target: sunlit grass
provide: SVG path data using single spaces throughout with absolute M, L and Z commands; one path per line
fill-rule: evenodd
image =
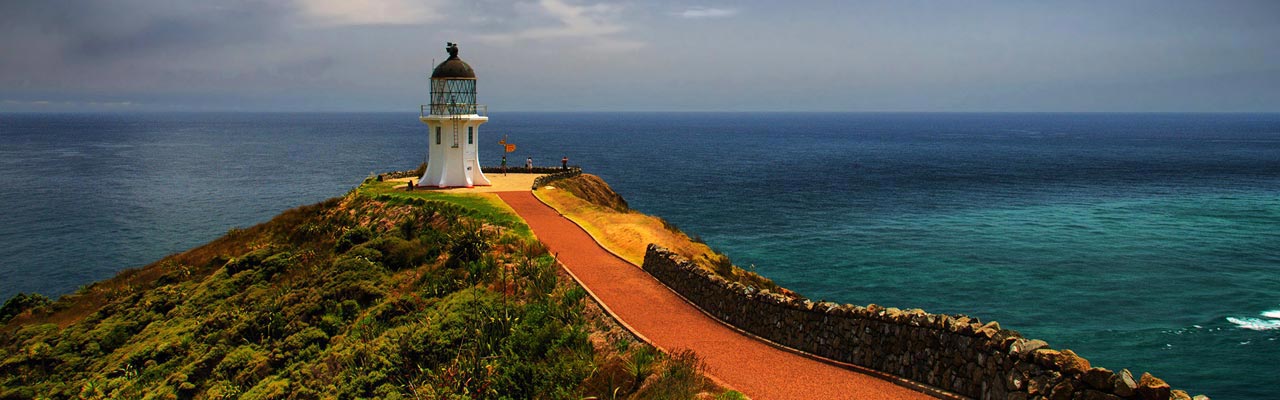
M 369 196 L 376 199 L 401 200 L 415 200 L 443 202 L 455 205 L 467 210 L 471 216 L 511 229 L 514 233 L 523 238 L 531 239 L 535 236 L 521 217 L 495 194 L 491 193 L 463 193 L 426 190 L 409 191 L 395 188 L 396 182 L 367 180 L 356 189 L 360 195 Z
M 599 310 L 588 314 L 587 292 L 568 279 L 518 215 L 495 195 L 395 190 L 392 183 L 369 180 L 342 197 L 285 211 L 270 221 L 243 229 L 232 229 L 222 238 L 95 284 L 53 302 L 26 302 L 9 321 L 0 321 L 0 398 L 514 398 L 690 398 L 723 392 L 703 378 L 697 357 L 657 357 L 633 374 L 620 373 L 633 352 L 652 354 L 654 349 L 614 334 L 594 334 L 602 329 L 619 330 Z M 600 373 L 612 365 L 620 374 Z
M 731 280 L 758 287 L 786 293 L 791 292 L 779 287 L 770 280 L 759 275 L 734 266 L 726 255 L 718 252 L 699 240 L 691 237 L 660 218 L 630 210 L 618 211 L 627 207 L 614 204 L 596 204 L 573 193 L 569 190 L 555 189 L 535 191 L 535 196 L 580 226 L 605 248 L 633 264 L 642 265 L 648 244 L 655 243 L 691 260 L 700 266 Z M 584 175 L 563 181 L 556 187 L 572 188 L 588 193 L 612 193 L 605 183 L 592 175 Z M 597 202 L 608 202 L 598 198 Z

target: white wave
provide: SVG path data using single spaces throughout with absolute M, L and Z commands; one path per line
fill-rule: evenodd
M 1273 310 L 1269 311 L 1266 311 L 1261 314 L 1262 315 L 1266 317 L 1276 319 L 1280 319 L 1280 310 Z
M 1276 330 L 1280 329 L 1280 319 L 1272 319 L 1250 318 L 1249 317 L 1243 318 L 1227 317 L 1226 319 L 1240 328 L 1245 329 L 1261 331 L 1270 330 Z

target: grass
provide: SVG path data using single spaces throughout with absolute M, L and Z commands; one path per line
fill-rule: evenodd
M 602 246 L 635 265 L 642 265 L 647 247 L 651 243 L 655 243 L 691 260 L 698 265 L 732 281 L 790 295 L 794 293 L 757 274 L 734 266 L 726 255 L 715 250 L 696 237 L 691 237 L 663 219 L 627 209 L 625 202 L 615 195 L 601 195 L 614 192 L 598 177 L 586 174 L 581 176 L 560 181 L 556 185 L 557 189 L 535 191 L 537 197 L 582 227 Z
M 344 197 L 286 211 L 266 223 L 231 231 L 217 240 L 92 285 L 49 304 L 27 298 L 13 299 L 5 314 L 19 314 L 0 324 L 0 398 L 522 398 L 680 398 L 723 392 L 707 383 L 695 356 L 654 357 L 652 348 L 629 340 L 595 340 L 619 335 L 597 335 L 605 317 L 586 298 L 585 291 L 564 275 L 517 214 L 494 195 L 396 191 L 391 184 L 369 180 Z
M 444 192 L 428 190 L 408 191 L 401 189 L 395 189 L 396 182 L 386 181 L 380 182 L 369 179 L 356 189 L 359 194 L 376 198 L 402 202 L 416 200 L 453 204 L 466 210 L 474 217 L 511 229 L 522 238 L 529 239 L 534 238 L 531 230 L 511 207 L 501 200 L 495 193 L 468 193 Z
M 657 243 L 691 259 L 713 253 L 708 246 L 695 242 L 682 232 L 666 229 L 667 224 L 659 218 L 632 211 L 622 212 L 584 200 L 566 190 L 536 190 L 535 195 L 544 202 L 581 226 L 604 247 L 632 263 L 638 265 L 642 264 L 647 246 L 651 243 Z
M 544 392 L 548 398 L 580 399 L 595 351 L 587 336 L 587 321 L 582 318 L 581 288 L 556 277 L 554 259 L 541 247 L 511 231 L 528 228 L 513 214 L 482 198 L 449 195 L 429 198 L 378 192 L 376 187 L 362 187 L 344 197 L 288 211 L 266 223 L 232 231 L 216 241 L 90 287 L 0 326 L 0 399 L 48 396 L 55 398 L 405 398 L 489 398 L 501 392 L 520 399 Z

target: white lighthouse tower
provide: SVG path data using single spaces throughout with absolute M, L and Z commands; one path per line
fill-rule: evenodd
M 448 43 L 446 48 L 450 57 L 435 67 L 430 80 L 430 104 L 420 106 L 420 120 L 428 125 L 429 135 L 428 166 L 418 185 L 432 187 L 460 187 L 487 186 L 491 184 L 482 171 L 478 159 L 477 149 L 479 126 L 488 121 L 486 106 L 476 104 L 476 79 L 473 69 L 458 57 L 458 46 L 454 43 Z

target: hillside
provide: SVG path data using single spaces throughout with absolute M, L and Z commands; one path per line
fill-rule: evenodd
M 207 244 L 88 286 L 47 305 L 37 301 L 9 307 L 18 314 L 0 326 L 0 398 L 380 398 L 688 398 L 721 392 L 700 375 L 698 359 L 687 353 L 663 356 L 617 327 L 560 269 L 519 218 L 493 196 L 394 192 L 388 183 L 370 181 L 343 197 L 287 211 L 268 222 L 246 229 L 235 229 Z
M 540 200 L 551 206 L 587 231 L 603 246 L 615 254 L 636 265 L 642 265 L 648 244 L 658 244 L 694 261 L 698 265 L 728 280 L 794 297 L 799 295 L 754 272 L 735 266 L 728 256 L 710 247 L 696 235 L 692 237 L 664 219 L 630 209 L 625 200 L 619 195 L 602 179 L 594 175 L 584 174 L 554 182 L 554 186 L 534 192 Z

